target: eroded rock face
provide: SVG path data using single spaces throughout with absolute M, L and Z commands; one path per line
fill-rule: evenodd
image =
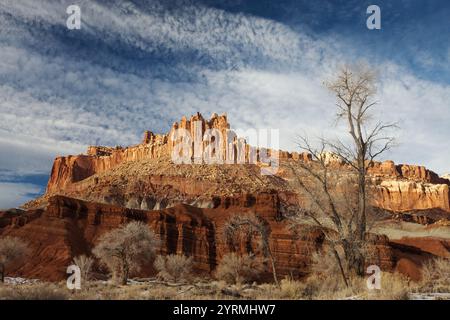
M 381 207 L 395 211 L 402 211 L 416 209 L 422 209 L 439 208 L 450 212 L 449 191 L 449 186 L 446 184 L 434 184 L 423 182 L 419 182 L 407 180 L 386 180 L 380 182 L 377 189 L 376 204 Z
M 444 178 L 440 177 L 434 172 L 425 168 L 424 166 L 401 164 L 397 165 L 392 161 L 385 161 L 383 162 L 374 162 L 369 169 L 369 173 L 374 177 L 379 177 L 387 179 L 389 178 L 394 179 L 405 179 L 420 182 L 436 184 L 446 184 L 448 185 L 450 181 Z
M 447 180 L 448 182 L 446 183 L 450 183 L 450 173 L 447 173 L 443 175 L 442 174 L 441 178 Z
M 240 198 L 232 199 L 228 198 L 216 199 L 213 209 L 202 209 L 182 204 L 162 210 L 145 211 L 83 201 L 60 196 L 51 197 L 45 210 L 36 210 L 25 211 L 18 214 L 4 212 L 0 214 L 0 235 L 5 236 L 9 235 L 21 237 L 28 242 L 32 250 L 32 254 L 25 264 L 17 267 L 14 273 L 23 276 L 52 280 L 63 280 L 66 276 L 65 271 L 74 256 L 81 254 L 88 254 L 98 239 L 102 234 L 127 222 L 135 220 L 145 222 L 159 235 L 162 244 L 160 250 L 161 254 L 176 253 L 185 254 L 194 257 L 197 271 L 210 273 L 214 270 L 218 260 L 224 253 L 224 245 L 221 241 L 218 230 L 224 221 L 239 210 L 241 212 L 249 211 L 250 207 L 269 219 L 277 212 L 277 194 L 263 194 L 254 196 L 250 195 Z M 290 266 L 286 259 L 281 259 L 279 263 L 284 263 L 286 268 Z
M 213 208 L 202 209 L 182 204 L 167 209 L 148 211 L 122 208 L 110 205 L 88 202 L 60 196 L 51 197 L 46 210 L 28 210 L 11 218 L 11 214 L 0 213 L 0 236 L 15 236 L 23 238 L 31 247 L 31 254 L 24 264 L 15 266 L 12 270 L 13 275 L 57 281 L 66 279 L 66 269 L 74 257 L 81 254 L 89 254 L 101 235 L 130 221 L 141 221 L 149 225 L 161 239 L 160 254 L 176 253 L 192 256 L 196 264 L 196 272 L 212 274 L 221 258 L 229 250 L 220 233 L 221 227 L 231 216 L 238 213 L 256 212 L 269 224 L 271 246 L 276 259 L 277 272 L 282 276 L 289 275 L 300 277 L 308 273 L 311 260 L 311 254 L 322 246 L 323 236 L 321 232 L 311 231 L 311 234 L 300 239 L 293 236 L 286 222 L 279 216 L 279 198 L 274 192 L 254 195 L 249 194 L 236 198 L 217 198 Z M 373 261 L 386 270 L 392 270 L 396 264 L 396 256 L 385 236 L 373 236 L 370 240 L 377 254 Z M 149 266 L 143 269 L 143 275 L 153 275 L 153 268 Z M 270 269 L 268 265 L 264 278 L 271 279 Z M 256 255 L 260 253 L 255 249 Z
M 289 159 L 309 161 L 311 156 L 304 153 L 290 152 L 267 149 L 259 150 L 248 145 L 245 140 L 238 137 L 231 130 L 226 115 L 213 114 L 210 120 L 206 120 L 198 113 L 189 119 L 184 117 L 178 122 L 174 123 L 168 134 L 164 135 L 155 134 L 150 131 L 146 131 L 141 144 L 124 148 L 120 147 L 114 147 L 92 146 L 88 147 L 87 154 L 83 155 L 59 157 L 55 159 L 46 191 L 48 195 L 64 193 L 73 184 L 96 174 L 102 173 L 117 167 L 124 163 L 149 159 L 165 158 L 170 161 L 175 144 L 180 142 L 174 133 L 177 129 L 185 129 L 193 139 L 198 135 L 200 140 L 206 135 L 206 140 L 201 143 L 202 150 L 210 150 L 209 146 L 211 137 L 206 134 L 206 130 L 216 130 L 220 132 L 223 138 L 218 150 L 213 149 L 213 153 L 217 152 L 218 159 L 224 163 L 228 161 L 235 163 L 260 163 L 261 156 L 265 155 L 265 162 L 272 155 L 278 154 L 280 160 Z M 192 140 L 192 147 L 188 150 L 193 163 L 201 164 L 206 162 L 202 157 L 203 153 L 196 153 L 196 146 Z M 242 151 L 239 156 L 238 150 Z
M 139 145 L 126 148 L 119 148 L 96 147 L 92 146 L 88 148 L 87 155 L 59 157 L 55 159 L 52 169 L 46 192 L 48 194 L 55 194 L 71 186 L 73 183 L 81 181 L 95 174 L 104 172 L 116 167 L 122 163 L 144 159 L 148 159 L 157 158 L 167 154 L 167 136 L 156 136 L 152 143 Z
M 140 173 L 134 174 L 124 172 L 124 178 L 109 179 L 106 174 L 119 167 L 126 172 L 126 163 L 137 163 L 154 159 L 161 160 L 160 166 L 171 164 L 171 156 L 175 142 L 173 138 L 176 129 L 185 129 L 193 138 L 197 135 L 203 136 L 208 129 L 219 130 L 224 138 L 218 152 L 224 161 L 227 155 L 227 144 L 231 144 L 236 152 L 242 142 L 245 163 L 252 159 L 251 148 L 244 140 L 229 135 L 230 127 L 226 115 L 213 114 L 209 120 L 204 119 L 202 115 L 198 113 L 188 118 L 184 117 L 178 122 L 174 123 L 168 134 L 158 135 L 146 130 L 142 143 L 131 147 L 89 147 L 86 155 L 59 157 L 55 159 L 46 192 L 46 197 L 57 194 L 137 209 L 162 209 L 183 202 L 204 208 L 210 207 L 214 195 L 221 196 L 228 192 L 232 194 L 256 191 L 252 187 L 244 186 L 238 181 L 239 173 L 216 169 L 216 174 L 201 179 L 193 173 L 174 174 L 167 170 L 154 175 L 150 169 L 148 175 L 140 179 L 134 178 Z M 398 165 L 391 161 L 373 163 L 369 169 L 369 173 L 378 184 L 376 192 L 375 204 L 386 209 L 398 211 L 439 208 L 450 212 L 449 191 L 450 181 L 421 166 L 407 165 L 402 164 Z M 281 192 L 286 191 L 287 180 L 292 179 L 284 163 L 291 161 L 311 161 L 311 154 L 303 153 L 277 151 L 280 161 L 280 167 L 272 182 L 259 187 L 262 192 L 273 188 Z M 327 163 L 337 170 L 346 166 L 334 154 L 326 154 Z M 189 153 L 193 162 L 202 165 L 202 159 L 197 159 L 195 151 L 196 146 L 193 142 Z M 260 174 L 242 170 L 241 178 L 251 180 Z M 256 160 L 259 161 L 259 150 L 255 151 Z M 209 145 L 205 141 L 201 146 L 205 148 Z M 215 189 L 216 194 L 205 195 Z M 219 190 L 220 183 L 224 185 L 223 190 Z M 274 154 L 274 150 L 268 150 L 268 154 Z

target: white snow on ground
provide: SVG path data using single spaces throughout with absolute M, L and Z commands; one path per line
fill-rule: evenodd
M 29 279 L 18 277 L 5 277 L 5 283 L 8 284 L 16 285 L 27 284 L 31 284 L 39 282 L 39 280 L 37 279 Z
M 450 293 L 410 293 L 409 295 L 409 299 L 412 300 L 450 300 Z

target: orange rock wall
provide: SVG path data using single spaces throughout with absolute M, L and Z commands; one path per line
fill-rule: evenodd
M 29 211 L 21 214 L 22 219 L 12 220 L 10 216 L 0 213 L 0 236 L 14 236 L 22 238 L 30 245 L 31 253 L 26 261 L 9 269 L 11 275 L 55 281 L 66 279 L 66 269 L 74 257 L 81 254 L 89 254 L 101 235 L 130 221 L 142 221 L 151 227 L 161 240 L 161 246 L 159 250 L 161 254 L 177 253 L 192 256 L 195 262 L 195 272 L 212 274 L 221 258 L 229 249 L 222 239 L 220 230 L 226 220 L 236 213 L 256 212 L 268 223 L 270 231 L 270 244 L 276 260 L 277 271 L 281 277 L 289 275 L 300 277 L 308 273 L 311 260 L 311 253 L 321 247 L 323 239 L 321 232 L 313 232 L 303 240 L 293 237 L 286 222 L 281 220 L 278 214 L 279 200 L 276 193 L 265 193 L 256 195 L 247 195 L 235 198 L 219 198 L 214 209 L 202 209 L 186 205 L 182 205 L 162 210 L 148 211 L 129 209 L 103 204 L 88 202 L 60 196 L 51 197 L 45 210 Z M 377 249 L 378 254 L 374 262 L 387 271 L 395 267 L 395 257 L 386 238 L 378 237 L 372 242 Z M 150 265 L 143 270 L 142 276 L 154 275 L 154 271 Z M 264 279 L 271 281 L 270 265 L 267 264 Z
M 61 191 L 71 189 L 74 183 L 81 181 L 95 174 L 107 171 L 125 162 L 162 157 L 171 155 L 175 144 L 174 140 L 171 138 L 176 129 L 186 129 L 194 137 L 197 129 L 203 135 L 207 129 L 218 129 L 225 138 L 230 127 L 226 115 L 213 114 L 210 120 L 205 120 L 199 113 L 188 119 L 184 116 L 181 121 L 174 123 L 168 135 L 156 135 L 149 131 L 145 132 L 144 138 L 141 144 L 125 148 L 119 147 L 114 148 L 90 146 L 86 155 L 59 157 L 55 159 L 46 191 L 47 195 L 57 194 Z M 369 169 L 369 174 L 378 181 L 379 188 L 376 193 L 376 204 L 381 207 L 392 210 L 399 211 L 417 209 L 440 208 L 450 212 L 449 193 L 450 181 L 439 177 L 438 175 L 422 166 L 400 164 L 396 165 L 391 161 L 374 162 Z M 277 151 L 280 160 L 289 159 L 307 161 L 311 161 L 311 155 L 304 153 Z M 251 160 L 250 147 L 245 142 L 245 162 Z M 221 147 L 221 155 L 225 160 L 227 139 L 225 139 Z M 238 140 L 231 142 L 236 149 Z M 195 145 L 190 150 L 193 158 Z M 269 150 L 269 154 L 273 154 L 274 150 Z M 203 149 L 207 145 L 203 143 Z M 258 157 L 258 150 L 255 155 Z

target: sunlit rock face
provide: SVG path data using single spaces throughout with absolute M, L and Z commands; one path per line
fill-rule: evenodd
M 127 147 L 114 147 L 90 146 L 84 155 L 57 157 L 54 162 L 45 197 L 58 194 L 135 209 L 151 210 L 163 209 L 181 203 L 185 203 L 204 208 L 212 207 L 213 196 L 233 195 L 239 193 L 273 190 L 284 191 L 289 189 L 287 181 L 292 178 L 285 164 L 291 161 L 312 161 L 311 154 L 268 149 L 268 154 L 276 155 L 279 160 L 279 171 L 272 177 L 266 178 L 261 184 L 259 171 L 254 168 L 262 165 L 259 158 L 259 151 L 253 148 L 244 140 L 230 134 L 230 126 L 226 115 L 213 114 L 209 120 L 198 113 L 188 118 L 184 117 L 178 122 L 174 123 L 167 134 L 156 134 L 147 130 L 140 144 Z M 449 189 L 450 181 L 421 166 L 401 164 L 397 165 L 392 161 L 372 162 L 368 170 L 377 185 L 374 202 L 377 206 L 396 211 L 437 208 L 449 211 Z M 174 165 L 172 156 L 176 142 L 174 138 L 175 132 L 180 129 L 184 130 L 192 137 L 203 137 L 208 130 L 217 130 L 223 138 L 217 145 L 217 153 L 224 162 L 215 166 L 206 165 L 202 159 L 197 159 L 199 146 L 193 140 L 188 152 L 192 160 L 192 165 Z M 336 170 L 346 167 L 345 163 L 333 153 L 327 152 L 323 155 L 327 164 Z M 243 149 L 243 164 L 227 164 L 227 157 L 230 153 L 230 147 L 237 156 L 239 147 Z M 201 151 L 208 147 L 208 141 L 201 141 Z M 256 156 L 253 168 L 248 169 L 252 156 Z

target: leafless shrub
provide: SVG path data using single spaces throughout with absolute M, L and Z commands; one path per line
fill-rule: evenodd
M 0 282 L 4 283 L 5 270 L 9 265 L 25 258 L 29 251 L 27 245 L 21 239 L 14 237 L 8 237 L 10 236 L 0 239 Z
M 249 213 L 247 214 L 238 214 L 231 217 L 224 225 L 221 231 L 222 237 L 232 252 L 235 252 L 242 242 L 245 242 L 249 254 L 253 254 L 252 248 L 252 241 L 256 242 L 264 257 L 270 261 L 275 284 L 278 285 L 278 278 L 276 268 L 276 261 L 271 249 L 269 237 L 270 235 L 270 229 L 266 222 L 258 215 L 254 213 Z
M 377 300 L 409 300 L 409 293 L 412 289 L 410 282 L 407 277 L 401 274 L 397 273 L 382 272 L 381 277 L 381 289 L 377 290 L 371 290 L 369 291 L 365 290 L 366 294 L 364 299 Z
M 221 260 L 216 272 L 217 279 L 222 280 L 230 284 L 237 284 L 248 283 L 257 280 L 262 271 L 261 266 L 258 262 L 253 255 L 243 254 L 245 255 L 240 256 L 235 253 L 229 253 L 224 256 Z
M 422 268 L 422 280 L 420 286 L 420 290 L 424 292 L 450 292 L 450 260 L 442 258 L 436 258 L 425 263 Z
M 149 227 L 141 222 L 131 222 L 124 226 L 108 233 L 102 236 L 98 244 L 93 251 L 94 255 L 98 257 L 107 267 L 111 272 L 115 281 L 123 285 L 127 284 L 127 280 L 131 273 L 139 271 L 143 264 L 150 261 L 155 256 L 155 250 L 159 243 L 154 233 L 149 228 Z
M 86 282 L 90 280 L 90 274 L 94 261 L 94 259 L 85 255 L 81 255 L 76 257 L 73 259 L 73 264 L 74 264 L 80 268 L 82 281 Z
M 343 254 L 338 251 L 334 252 L 328 250 L 314 253 L 312 257 L 311 273 L 309 275 L 304 281 L 305 288 L 302 296 L 306 299 L 337 299 L 351 296 L 361 287 L 353 277 L 346 277 L 345 282 L 342 278 L 340 268 L 336 263 L 335 253 L 340 256 Z M 343 263 L 346 262 L 341 258 L 340 258 Z
M 192 270 L 193 265 L 193 261 L 192 257 L 188 257 L 181 255 L 172 254 L 165 256 L 158 256 L 154 264 L 155 268 L 158 270 L 158 276 L 167 281 L 171 281 L 176 282 L 189 280 Z

